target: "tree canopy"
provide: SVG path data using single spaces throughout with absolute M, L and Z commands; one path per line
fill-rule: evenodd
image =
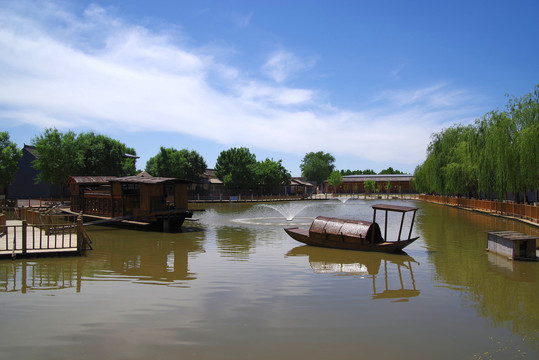
M 335 158 L 331 154 L 318 151 L 317 153 L 313 152 L 307 153 L 300 164 L 300 168 L 302 172 L 302 176 L 307 178 L 307 180 L 313 180 L 320 184 L 329 177 L 332 172 L 335 168 L 334 161 L 335 163 Z
M 37 181 L 55 185 L 63 189 L 66 186 L 67 180 L 70 176 L 77 175 L 83 161 L 82 152 L 78 151 L 75 144 L 76 134 L 71 131 L 63 133 L 55 129 L 48 128 L 41 134 L 35 137 L 32 142 L 36 149 L 38 155 L 33 162 L 33 167 L 38 170 Z
M 282 160 L 277 161 L 267 158 L 263 161 L 256 161 L 256 156 L 250 152 L 248 148 L 243 147 L 239 148 L 232 148 L 226 151 L 222 151 L 217 159 L 215 170 L 215 174 L 218 178 L 222 179 L 226 187 L 237 189 L 271 188 L 288 182 L 291 176 L 287 170 L 282 164 Z
M 468 126 L 456 125 L 432 135 L 425 162 L 417 167 L 414 173 L 415 188 L 422 192 L 455 195 L 472 195 L 504 198 L 508 192 L 521 193 L 539 188 L 539 84 L 534 92 L 519 98 L 511 98 L 505 112 L 492 111 Z
M 249 149 L 245 147 L 238 148 L 234 147 L 227 150 L 222 151 L 218 157 L 216 162 L 215 175 L 219 178 L 223 180 L 225 186 L 229 188 L 251 188 L 257 185 L 256 170 L 257 161 L 255 155 L 251 153 Z
M 99 175 L 120 176 L 125 176 L 134 175 L 136 171 L 135 166 L 135 159 L 131 157 L 126 157 L 127 154 L 132 155 L 136 155 L 135 150 L 116 140 L 104 135 L 96 134 L 94 132 L 80 133 L 75 140 L 75 146 L 80 155 L 82 160 L 77 171 L 79 175 L 95 176 Z
M 282 164 L 282 160 L 275 161 L 272 159 L 267 158 L 263 161 L 259 161 L 256 165 L 255 170 L 257 180 L 259 184 L 268 187 L 274 187 L 284 183 L 288 182 L 291 176 L 287 170 Z
M 17 169 L 18 163 L 22 156 L 22 150 L 17 148 L 16 144 L 10 141 L 10 137 L 8 132 L 0 132 L 0 186 L 5 186 L 9 184 L 13 178 Z
M 122 176 L 133 175 L 136 171 L 133 158 L 125 157 L 126 154 L 136 155 L 135 151 L 121 143 L 106 136 L 89 133 L 82 133 L 77 136 L 74 132 L 70 131 L 63 133 L 53 128 L 48 128 L 41 134 L 33 138 L 32 142 L 36 149 L 38 155 L 32 166 L 38 171 L 38 181 L 52 184 L 64 188 L 69 177 L 79 175 L 101 175 Z
M 145 170 L 153 176 L 166 177 L 171 177 L 180 178 L 193 181 L 198 181 L 208 166 L 202 156 L 194 150 L 190 151 L 186 149 L 176 150 L 178 149 L 161 147 L 159 153 L 147 161 Z
M 327 180 L 329 185 L 333 186 L 334 190 L 335 193 L 338 187 L 343 181 L 343 177 L 341 173 L 339 171 L 335 170 L 334 172 L 333 170 Z
M 376 173 L 375 171 L 371 169 L 361 170 L 352 170 L 348 169 L 346 170 L 341 170 L 341 175 L 345 176 L 350 175 L 376 175 Z
M 391 175 L 392 174 L 404 174 L 404 173 L 396 169 L 391 168 L 393 167 L 387 167 L 389 168 L 380 171 L 379 174 Z
M 364 189 L 366 194 L 369 193 L 371 193 L 375 191 L 376 183 L 374 180 L 366 180 L 364 183 Z

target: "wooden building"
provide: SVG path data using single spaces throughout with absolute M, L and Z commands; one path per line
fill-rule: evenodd
M 369 180 L 374 181 L 376 187 L 380 193 L 387 193 L 386 187 L 389 182 L 390 188 L 389 193 L 410 193 L 413 191 L 411 183 L 414 175 L 406 174 L 383 174 L 378 175 L 349 175 L 343 176 L 343 182 L 338 187 L 335 192 L 338 193 L 346 193 L 350 194 L 357 193 L 365 193 L 365 182 Z M 323 188 L 325 193 L 333 192 L 333 187 L 328 184 L 326 179 L 323 184 Z
M 303 195 L 303 196 L 314 193 L 312 192 L 314 187 L 312 183 L 308 182 L 305 178 L 301 177 L 292 177 L 289 182 L 286 186 L 286 195 Z
M 192 217 L 192 212 L 188 210 L 187 186 L 190 182 L 182 179 L 172 178 L 152 177 L 145 174 L 141 176 L 118 177 L 102 176 L 93 176 L 73 177 L 69 178 L 68 183 L 71 194 L 71 211 L 77 213 L 81 212 L 85 215 L 106 218 L 122 218 L 126 220 L 144 222 L 163 226 L 164 230 L 179 228 L 185 219 Z

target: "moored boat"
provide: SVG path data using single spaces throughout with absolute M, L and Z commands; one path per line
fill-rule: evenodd
M 319 216 L 315 218 L 309 229 L 294 227 L 284 229 L 291 237 L 300 242 L 310 245 L 324 247 L 365 251 L 375 251 L 391 253 L 400 251 L 412 243 L 420 237 L 412 237 L 412 230 L 417 208 L 413 207 L 381 204 L 371 206 L 374 210 L 373 221 L 351 220 Z M 402 218 L 397 239 L 394 241 L 387 241 L 387 232 L 388 212 L 397 212 L 402 213 Z M 386 215 L 384 237 L 379 226 L 376 222 L 376 214 L 377 210 L 385 211 Z M 406 214 L 412 212 L 412 218 L 407 238 L 401 239 L 404 221 Z

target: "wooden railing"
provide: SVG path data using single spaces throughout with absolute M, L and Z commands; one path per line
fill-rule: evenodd
M 226 195 L 222 194 L 206 195 L 200 195 L 189 195 L 189 202 L 261 202 L 282 201 L 303 200 L 305 196 L 299 195 Z
M 418 197 L 421 200 L 468 209 L 473 209 L 506 216 L 514 217 L 527 220 L 538 223 L 539 221 L 539 208 L 537 205 L 519 204 L 510 201 L 505 202 L 489 200 L 485 200 L 462 198 L 445 196 L 427 195 L 423 195 L 423 194 Z
M 19 219 L 19 212 L 17 207 L 5 206 L 0 206 L 0 213 L 6 216 L 6 220 L 10 220 Z
M 82 218 L 73 216 L 40 214 L 35 211 L 25 209 L 21 211 L 22 223 L 19 225 L 12 225 L 6 224 L 5 216 L 0 216 L 0 252 L 11 252 L 13 257 L 17 254 L 27 255 L 30 252 L 37 253 L 44 251 L 48 252 L 58 250 L 72 250 L 79 253 L 87 247 L 91 249 L 90 240 L 83 226 Z
M 123 216 L 123 199 L 120 197 L 113 197 L 107 194 L 99 194 L 86 194 L 82 197 L 76 195 L 71 197 L 71 210 L 75 212 L 82 212 L 86 214 L 107 217 L 112 217 Z

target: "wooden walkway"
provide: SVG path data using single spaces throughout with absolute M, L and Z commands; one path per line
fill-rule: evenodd
M 89 240 L 83 229 L 81 232 L 77 223 L 60 224 L 52 225 L 33 225 L 29 224 L 25 221 L 15 220 L 7 220 L 5 225 L 0 225 L 0 258 L 38 257 L 45 256 L 80 255 L 83 248 L 83 244 Z

